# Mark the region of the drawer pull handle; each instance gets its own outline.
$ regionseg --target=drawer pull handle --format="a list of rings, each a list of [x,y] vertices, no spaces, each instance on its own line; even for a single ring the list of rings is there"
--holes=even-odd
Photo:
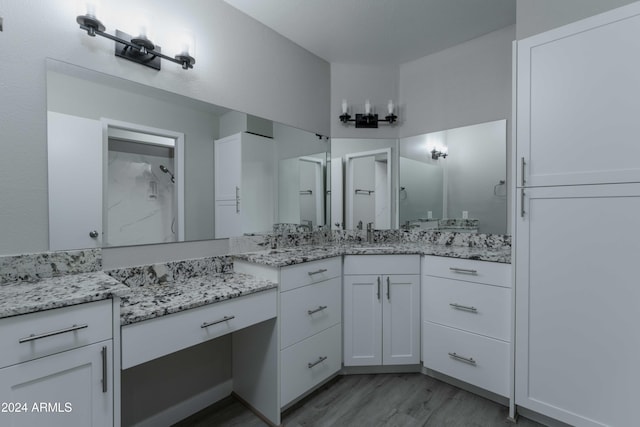
[[[102,392],[105,393],[108,391],[107,382],[107,347],[103,346],[101,351],[102,361]]]
[[[379,277],[377,277],[377,299],[380,300],[380,296],[381,278]]]
[[[221,323],[234,319],[236,317],[233,315],[231,316],[225,316],[221,319],[211,322],[206,322],[201,325],[201,328],[207,328],[207,327]]]
[[[317,306],[319,307],[313,310],[308,310],[308,315],[311,315],[318,312],[322,311],[328,308],[327,306]]]
[[[391,277],[387,276],[387,298],[390,302],[390,278]]]
[[[308,363],[308,368],[310,369],[327,359],[327,357],[325,356],[320,356],[317,361]]]
[[[19,339],[19,343],[23,343],[37,340],[39,339],[57,335],[65,333],[72,332],[82,329],[87,328],[88,324],[77,325],[75,324],[70,327],[54,331],[44,333],[40,334],[32,334],[26,337]]]
[[[471,269],[467,269],[454,267],[450,267],[449,269],[454,272],[457,273],[466,274],[477,275],[477,270]]]
[[[455,360],[466,363],[476,366],[477,362],[472,357],[468,358],[459,355],[454,352],[449,352],[448,355]]]
[[[461,310],[476,313],[478,312],[478,309],[472,306],[466,306],[455,303],[450,303],[449,305],[453,308],[459,310]]]
[[[319,270],[308,272],[308,275],[311,276],[325,272],[329,271],[326,269],[319,269]]]

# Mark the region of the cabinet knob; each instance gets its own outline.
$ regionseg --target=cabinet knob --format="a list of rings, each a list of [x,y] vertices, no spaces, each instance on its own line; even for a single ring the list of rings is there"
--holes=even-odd
[[[97,230],[93,230],[89,232],[89,235],[90,237],[95,239],[96,238],[100,235],[99,234]]]

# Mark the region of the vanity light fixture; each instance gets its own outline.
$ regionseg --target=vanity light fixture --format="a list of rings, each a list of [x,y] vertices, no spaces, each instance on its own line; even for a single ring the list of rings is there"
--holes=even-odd
[[[430,151],[432,160],[438,160],[440,157],[445,158],[448,156],[448,152],[444,148],[443,151],[436,150],[436,148],[433,148],[431,152]]]
[[[384,119],[380,119],[377,114],[373,114],[370,101],[366,99],[365,106],[365,114],[356,114],[354,120],[348,113],[348,105],[346,100],[342,100],[342,115],[339,116],[340,121],[345,125],[351,122],[355,122],[355,128],[378,128],[378,122],[385,122],[391,125],[396,124],[398,117],[394,113],[395,106],[392,100],[389,100],[387,106],[388,114]]]
[[[115,55],[122,58],[159,70],[161,69],[160,59],[164,59],[181,65],[184,70],[192,69],[195,62],[195,58],[189,55],[188,48],[184,48],[182,52],[172,57],[162,54],[160,46],[156,45],[143,34],[136,36],[131,36],[126,33],[116,29],[116,34],[112,35],[105,32],[106,28],[104,24],[91,12],[87,12],[86,14],[77,16],[76,21],[82,30],[85,30],[90,37],[101,36],[111,40],[115,41]]]

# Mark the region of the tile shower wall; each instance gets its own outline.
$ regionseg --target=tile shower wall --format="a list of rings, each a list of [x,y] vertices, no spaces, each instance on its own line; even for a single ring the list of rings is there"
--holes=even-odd
[[[108,151],[108,187],[106,245],[113,246],[159,243],[176,241],[177,221],[174,205],[174,186],[168,174],[163,173],[160,168],[161,163],[173,171],[173,159],[145,154],[138,154],[115,151]]]

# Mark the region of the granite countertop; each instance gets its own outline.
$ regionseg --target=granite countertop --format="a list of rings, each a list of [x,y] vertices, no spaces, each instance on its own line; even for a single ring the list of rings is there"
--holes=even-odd
[[[17,281],[0,284],[0,318],[25,314],[90,302],[102,300],[118,296],[124,296],[129,292],[129,288],[103,272],[99,271],[86,273],[71,274],[48,278],[43,278],[36,281]]]
[[[256,278],[250,275],[239,273],[214,273],[176,281],[132,287],[130,293],[122,298],[121,311],[121,325],[126,325],[226,300],[278,287],[277,283]]]
[[[402,243],[356,244],[326,245],[303,246],[246,253],[234,254],[235,259],[273,267],[280,267],[332,257],[346,255],[377,255],[412,254],[440,256],[503,263],[511,263],[511,247],[495,249],[479,247],[458,246],[417,242],[400,242]]]

